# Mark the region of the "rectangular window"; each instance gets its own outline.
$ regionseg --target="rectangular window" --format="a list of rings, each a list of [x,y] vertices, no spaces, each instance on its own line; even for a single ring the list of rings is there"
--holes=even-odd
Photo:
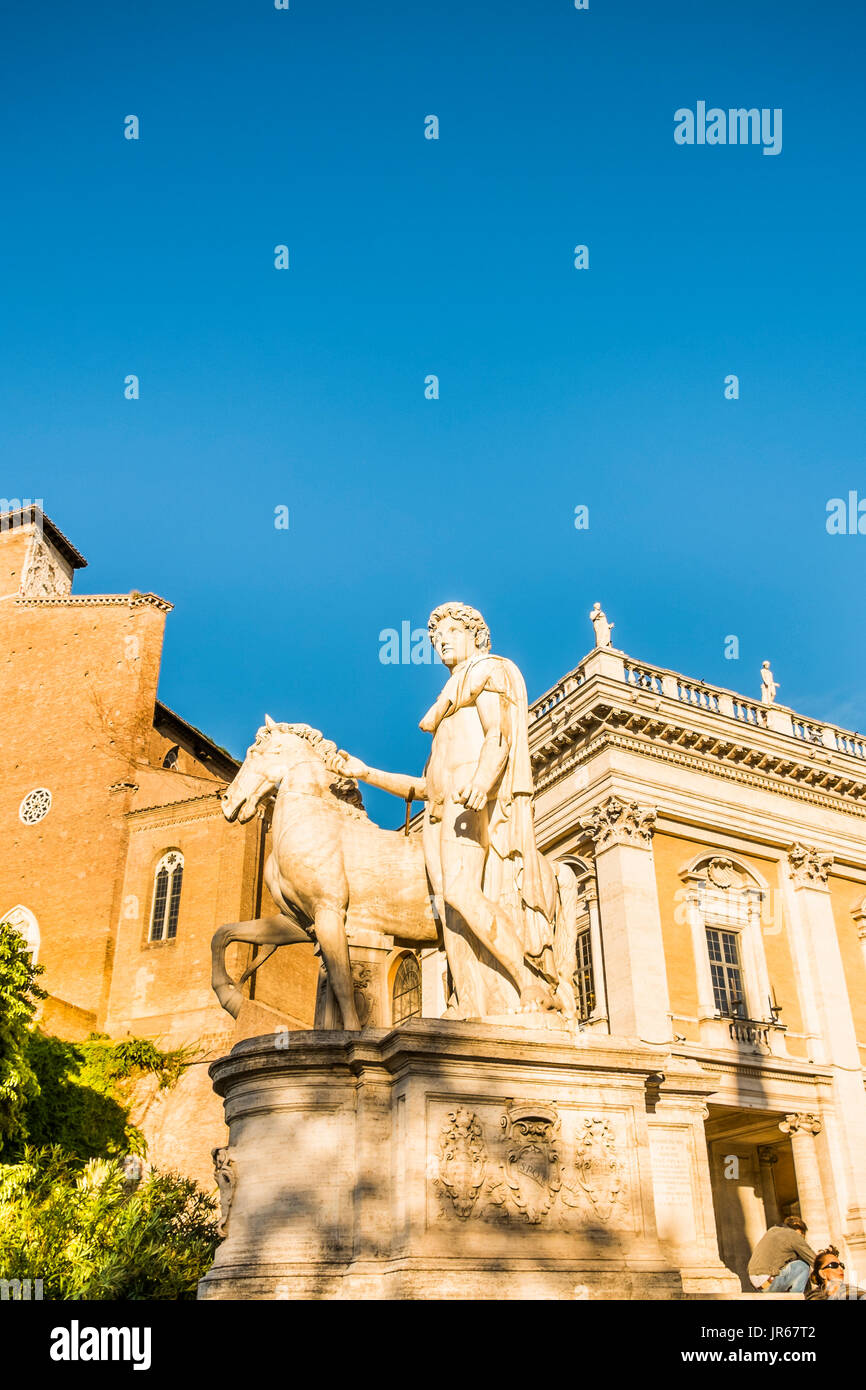
[[[150,940],[163,940],[166,901],[168,894],[169,876],[166,869],[162,867],[156,877],[152,914]]]
[[[596,1003],[590,933],[589,928],[578,933],[576,945],[576,961],[575,984],[579,1020],[583,1022],[590,1018]]]
[[[174,939],[177,934],[178,917],[183,875],[183,866],[179,865],[173,872],[167,922],[167,939]]]
[[[734,1018],[747,1016],[739,955],[737,933],[707,926],[706,933],[715,1004],[716,1009],[723,1017]]]

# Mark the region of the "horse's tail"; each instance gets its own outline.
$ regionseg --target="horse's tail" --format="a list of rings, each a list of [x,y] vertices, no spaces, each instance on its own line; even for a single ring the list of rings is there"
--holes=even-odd
[[[577,877],[569,864],[557,862],[554,866],[558,886],[557,905],[554,927],[553,955],[557,984],[556,996],[568,1017],[574,1017],[577,1011],[573,983],[576,966],[576,952],[577,932],[580,910],[580,897]]]

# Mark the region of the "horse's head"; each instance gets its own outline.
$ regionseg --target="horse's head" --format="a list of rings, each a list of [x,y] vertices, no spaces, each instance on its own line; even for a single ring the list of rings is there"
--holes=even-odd
[[[255,741],[248,750],[243,765],[220,799],[226,820],[245,823],[251,819],[262,799],[269,793],[291,779],[296,788],[313,795],[331,793],[355,807],[363,805],[355,782],[340,775],[334,761],[337,746],[322,737],[321,733],[304,724],[279,724],[266,715],[266,723],[258,730]]]
[[[243,765],[221,797],[223,812],[227,820],[245,823],[251,819],[262,799],[281,784],[292,761],[291,754],[300,752],[301,739],[266,715],[266,722],[258,731],[254,742],[247,751]]]

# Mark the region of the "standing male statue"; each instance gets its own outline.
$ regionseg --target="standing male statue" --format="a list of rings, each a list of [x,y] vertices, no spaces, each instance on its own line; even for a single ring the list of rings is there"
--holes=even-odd
[[[443,932],[446,953],[455,991],[445,1016],[478,1017],[552,1007],[574,1014],[569,980],[554,959],[554,929],[557,917],[557,879],[552,866],[537,850],[532,815],[532,784],[528,738],[528,703],[523,677],[513,662],[490,653],[489,629],[479,611],[458,602],[437,606],[427,623],[432,643],[450,675],[438,699],[420,722],[421,729],[432,734],[432,748],[422,779],[375,770],[341,751],[334,765],[346,775],[406,799],[424,800],[423,847],[429,884]]]
[[[761,699],[764,704],[774,704],[778,688],[778,684],[774,678],[769,661],[763,661],[761,671]]]

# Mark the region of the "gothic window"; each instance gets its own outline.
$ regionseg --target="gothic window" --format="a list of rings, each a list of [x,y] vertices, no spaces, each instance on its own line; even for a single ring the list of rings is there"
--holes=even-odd
[[[576,944],[576,969],[574,979],[578,1016],[581,1022],[587,1021],[591,1016],[596,1003],[590,927],[578,932]]]
[[[394,977],[392,992],[392,1020],[395,1025],[421,1014],[422,1003],[421,996],[421,977],[419,964],[415,954],[406,954],[401,958]]]
[[[41,938],[37,920],[32,911],[22,905],[18,905],[0,917],[0,921],[5,921],[15,928],[24,938],[34,966],[37,962]]]
[[[715,1006],[719,1013],[725,1018],[736,1018],[746,1015],[737,933],[707,926],[706,933]]]
[[[178,764],[179,748],[176,744],[166,752],[163,762],[163,769],[176,770]]]
[[[184,859],[179,851],[174,850],[165,854],[158,863],[155,874],[149,940],[160,941],[174,939],[177,934],[178,919],[183,876]]]

